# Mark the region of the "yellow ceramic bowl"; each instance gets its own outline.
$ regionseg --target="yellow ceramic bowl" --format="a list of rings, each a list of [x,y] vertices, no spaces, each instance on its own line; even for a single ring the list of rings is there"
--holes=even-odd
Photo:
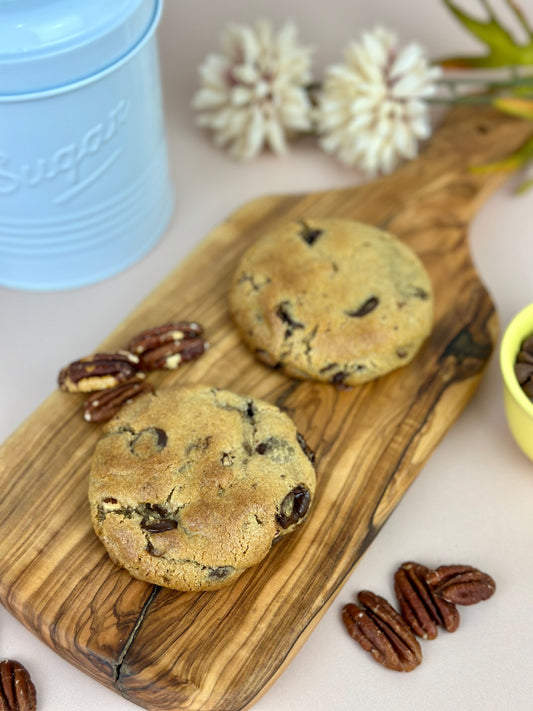
[[[503,336],[500,348],[500,366],[503,379],[504,391],[504,402],[507,419],[512,435],[519,446],[528,457],[533,460],[533,404],[522,390],[514,372],[514,366],[521,344],[525,338],[533,334],[533,304],[530,304],[516,315],[509,324]]]

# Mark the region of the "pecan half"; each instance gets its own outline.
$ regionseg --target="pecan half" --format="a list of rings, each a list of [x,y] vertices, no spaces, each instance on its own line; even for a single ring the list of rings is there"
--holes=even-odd
[[[433,591],[427,582],[427,576],[430,572],[428,568],[415,562],[405,562],[394,575],[394,587],[402,615],[406,621],[417,635],[425,639],[436,639],[438,632],[438,627],[441,626],[449,632],[453,632],[458,628],[460,617],[455,605],[435,595]]]
[[[141,368],[145,370],[166,369],[176,369],[181,363],[190,361],[202,355],[209,345],[202,337],[203,329],[198,323],[181,321],[167,324],[143,331],[134,337],[128,344],[128,349],[140,357]]]
[[[140,365],[138,356],[126,351],[123,350],[111,353],[97,353],[77,360],[62,368],[58,376],[58,385],[61,390],[71,392],[91,392],[111,388],[120,383],[126,382],[138,377],[144,377],[139,371]]]
[[[491,576],[471,566],[465,565],[446,565],[427,572],[426,581],[435,596],[441,598],[449,603],[464,605],[471,605],[490,598],[495,591],[495,583]]]
[[[167,369],[176,369],[183,363],[192,361],[204,353],[208,346],[206,342],[200,338],[192,338],[167,343],[146,352],[141,355],[141,367],[146,370]]]
[[[121,384],[103,391],[98,391],[93,393],[88,397],[84,406],[84,419],[89,422],[103,422],[108,420],[118,413],[122,406],[136,397],[147,392],[153,392],[154,388],[150,383],[137,380]]]
[[[0,662],[0,711],[36,711],[36,690],[29,673],[24,666],[17,661],[7,659]]]
[[[203,333],[203,329],[201,325],[194,322],[179,321],[170,323],[144,330],[132,338],[128,345],[128,350],[135,354],[140,355],[147,351],[158,347],[166,343],[170,343],[188,338],[195,338],[200,337]]]
[[[369,652],[377,662],[390,669],[397,671],[410,671],[420,664],[422,657],[420,645],[414,634],[400,614],[389,604],[387,600],[369,591],[360,591],[357,599],[360,606],[350,603],[343,608],[343,621],[351,637],[360,644],[362,648]]]

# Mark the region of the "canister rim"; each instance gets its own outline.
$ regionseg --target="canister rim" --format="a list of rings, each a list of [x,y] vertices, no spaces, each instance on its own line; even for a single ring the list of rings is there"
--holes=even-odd
[[[38,0],[0,0],[0,101],[19,100],[23,98],[32,98],[39,94],[57,93],[91,81],[120,64],[142,45],[155,29],[159,21],[162,8],[162,0],[95,0],[53,0],[43,3]],[[2,42],[3,35],[9,36],[11,40]],[[53,34],[54,22],[57,27],[55,38]],[[18,31],[12,30],[18,23]]]

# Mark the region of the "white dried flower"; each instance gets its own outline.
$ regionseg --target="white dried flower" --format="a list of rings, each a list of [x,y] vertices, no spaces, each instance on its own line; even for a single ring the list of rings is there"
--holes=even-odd
[[[266,145],[278,155],[287,152],[287,139],[290,132],[307,131],[311,129],[310,102],[305,86],[311,82],[311,49],[298,43],[296,27],[288,21],[276,35],[269,21],[260,21],[253,27],[230,24],[221,37],[221,54],[210,54],[199,68],[201,86],[193,100],[193,106],[198,112],[197,123],[213,131],[216,144],[229,150],[233,156],[242,159],[253,159]]]
[[[343,64],[333,65],[327,70],[324,85],[317,112],[317,124],[322,148],[349,166],[357,166],[372,175],[391,172],[401,160],[414,158],[418,151],[418,142],[431,134],[428,106],[425,98],[435,93],[435,83],[441,72],[439,68],[430,66],[421,48],[413,43],[399,50],[396,35],[379,26],[374,31],[363,33],[361,42],[354,42],[346,49]]]

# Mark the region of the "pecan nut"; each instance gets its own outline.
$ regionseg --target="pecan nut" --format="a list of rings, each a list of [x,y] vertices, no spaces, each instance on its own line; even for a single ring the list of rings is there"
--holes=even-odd
[[[176,369],[181,364],[195,359],[204,353],[208,346],[207,342],[202,338],[203,328],[195,322],[181,322],[170,323],[143,331],[130,340],[127,349],[140,357],[141,368],[148,371],[159,369]]]
[[[139,357],[125,350],[111,353],[98,353],[85,357],[73,362],[61,369],[58,378],[58,385],[61,390],[71,392],[91,392],[111,388],[120,383],[127,382],[135,378],[144,376],[139,372],[140,366]]]
[[[141,367],[146,370],[167,369],[173,370],[179,367],[183,363],[192,361],[202,355],[208,347],[206,342],[200,338],[193,339],[185,339],[164,344],[161,346],[145,352],[141,357]]]
[[[360,644],[362,648],[369,652],[377,662],[390,669],[397,671],[411,671],[421,663],[422,655],[420,645],[413,632],[398,612],[389,604],[387,600],[369,591],[361,591],[357,598],[359,605],[348,603],[343,610],[343,621],[351,637]]]
[[[465,565],[445,565],[429,571],[426,576],[426,581],[436,598],[458,605],[472,605],[487,599],[491,597],[495,591],[495,583],[491,576],[471,566]]]
[[[6,659],[0,662],[0,711],[36,711],[36,690],[29,673],[23,665],[16,661]]]
[[[436,639],[438,632],[438,626],[442,627],[449,632],[453,632],[458,628],[460,620],[459,612],[453,603],[437,596],[427,582],[427,575],[431,572],[424,566],[414,562],[406,562],[401,565],[394,577],[394,587],[402,615],[406,621],[417,635],[425,639]]]
[[[131,339],[128,345],[128,350],[135,354],[140,355],[147,351],[158,347],[166,343],[170,343],[188,338],[195,338],[200,337],[203,333],[203,329],[201,325],[195,322],[178,321],[165,324],[164,325],[144,330],[139,333]]]
[[[143,393],[155,391],[153,387],[149,382],[136,380],[120,384],[106,390],[94,392],[87,398],[84,407],[84,419],[89,422],[103,422],[109,420],[120,410],[122,406]]]

